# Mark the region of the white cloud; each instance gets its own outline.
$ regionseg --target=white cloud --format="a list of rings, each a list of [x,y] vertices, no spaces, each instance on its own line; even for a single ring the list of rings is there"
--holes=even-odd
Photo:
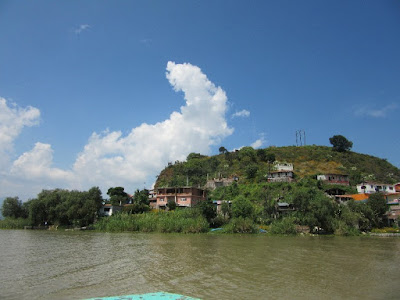
[[[225,116],[227,109],[227,96],[221,88],[214,85],[198,67],[187,63],[179,65],[168,61],[166,76],[175,91],[184,93],[185,104],[177,111],[172,112],[169,118],[155,124],[148,124],[144,123],[133,129],[125,136],[119,131],[106,131],[92,134],[82,152],[78,154],[72,170],[61,170],[52,166],[53,152],[49,144],[36,143],[35,147],[30,151],[23,154],[13,163],[10,169],[10,177],[25,183],[21,188],[33,196],[38,192],[38,182],[42,182],[42,188],[62,188],[87,189],[93,186],[98,186],[105,192],[110,186],[124,186],[128,192],[143,187],[144,181],[148,187],[155,181],[155,176],[166,166],[169,161],[184,160],[190,152],[210,153],[210,146],[220,144],[221,140],[233,133],[233,129],[228,126]],[[4,177],[0,184],[0,194],[2,185],[11,181]]]
[[[382,106],[378,108],[366,105],[366,106],[359,107],[355,109],[355,112],[354,112],[356,116],[364,116],[378,118],[383,118],[387,116],[389,112],[396,110],[398,107],[398,105],[393,103],[385,106]]]
[[[258,139],[254,142],[251,144],[251,147],[255,148],[259,148],[265,145],[266,144],[266,140],[264,134],[261,134],[259,139]]]
[[[79,34],[78,35],[82,33],[84,31],[89,29],[90,27],[90,25],[86,24],[81,24],[79,27],[74,30],[75,34]]]
[[[31,151],[26,152],[13,162],[10,173],[15,177],[24,179],[41,180],[49,180],[57,182],[62,180],[68,182],[72,179],[72,173],[70,172],[55,168],[52,167],[53,159],[53,151],[50,145],[37,142]]]
[[[168,61],[166,76],[175,91],[183,91],[186,103],[178,112],[173,112],[167,120],[154,124],[144,124],[132,129],[130,133],[124,137],[121,132],[105,132],[101,134],[93,133],[82,153],[79,154],[74,166],[74,170],[78,176],[93,184],[103,183],[107,186],[124,185],[128,187],[137,185],[147,181],[150,175],[156,175],[169,161],[184,160],[189,153],[194,151],[206,154],[210,152],[210,146],[218,144],[223,138],[233,133],[233,129],[229,128],[225,119],[225,115],[227,108],[227,98],[225,93],[220,87],[216,87],[201,71],[198,67],[188,64],[176,64]]]
[[[18,137],[24,127],[30,127],[38,124],[40,116],[40,111],[36,108],[29,106],[25,108],[21,108],[15,104],[7,105],[6,99],[0,97],[0,169],[4,170],[7,164],[9,163],[10,155],[12,153],[15,139]]]
[[[244,109],[243,110],[235,113],[231,116],[232,118],[239,117],[248,117],[250,116],[250,112]]]

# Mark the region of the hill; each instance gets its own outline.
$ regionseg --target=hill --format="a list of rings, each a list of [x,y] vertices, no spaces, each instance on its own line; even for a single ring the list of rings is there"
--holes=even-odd
[[[329,173],[350,175],[350,184],[355,185],[363,181],[373,181],[385,183],[391,183],[400,182],[400,170],[385,159],[349,151],[345,152],[338,152],[329,147],[312,145],[314,146],[302,146],[272,147],[256,150],[250,147],[246,147],[234,152],[226,152],[213,156],[206,156],[196,153],[189,154],[186,162],[180,162],[170,163],[158,176],[155,187],[194,185],[204,186],[208,178],[239,176],[239,183],[259,183],[267,181],[265,176],[273,165],[267,161],[274,156],[276,161],[292,163],[294,167],[295,178],[314,177],[318,174]]]

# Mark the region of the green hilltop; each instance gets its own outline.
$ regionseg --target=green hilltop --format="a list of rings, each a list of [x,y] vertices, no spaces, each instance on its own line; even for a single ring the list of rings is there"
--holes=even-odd
[[[188,155],[186,162],[175,161],[162,170],[157,179],[155,187],[178,186],[205,186],[208,177],[210,179],[220,177],[226,178],[235,176],[239,178],[238,184],[262,183],[266,182],[266,174],[273,168],[273,164],[268,161],[270,157],[274,157],[276,161],[290,163],[294,166],[295,180],[307,177],[315,178],[316,174],[349,174],[351,185],[355,185],[363,181],[372,181],[384,183],[393,183],[400,182],[400,169],[390,164],[387,160],[369,155],[348,151],[341,152],[335,151],[330,147],[313,145],[311,146],[297,146],[271,147],[263,149],[254,149],[250,147],[245,147],[233,152],[229,152],[221,146],[219,155],[211,156],[205,156],[198,153],[192,153]]]

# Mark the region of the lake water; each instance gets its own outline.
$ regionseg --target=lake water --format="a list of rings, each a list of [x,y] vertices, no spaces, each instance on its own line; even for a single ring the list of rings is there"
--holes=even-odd
[[[274,237],[262,235],[214,235],[210,234],[194,235],[78,232],[62,232],[19,230],[0,230],[0,299],[73,299],[163,291],[207,299],[400,299],[400,238],[364,237]]]

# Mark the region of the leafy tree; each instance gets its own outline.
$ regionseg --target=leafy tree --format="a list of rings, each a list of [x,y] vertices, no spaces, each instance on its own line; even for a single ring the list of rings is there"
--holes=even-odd
[[[355,221],[355,222],[351,224],[353,225],[362,231],[367,231],[371,230],[372,226],[371,220],[373,219],[373,213],[371,208],[365,203],[360,203],[353,200],[351,200],[347,202],[347,206],[349,209]],[[349,216],[344,215],[344,218],[345,217],[349,218]],[[341,218],[342,216],[344,214],[341,214]],[[346,220],[345,218],[343,219]]]
[[[209,223],[211,223],[212,219],[213,219],[217,216],[216,209],[213,203],[209,198],[208,200],[199,202],[196,207],[200,210],[202,215],[206,218]]]
[[[177,205],[175,201],[171,199],[169,200],[168,200],[167,204],[168,210],[169,210],[171,211],[176,209]]]
[[[197,159],[207,157],[203,155],[202,155],[199,153],[190,153],[187,157],[186,161],[187,160],[188,161],[192,159]]]
[[[229,152],[228,151],[225,147],[221,146],[219,149],[219,153],[222,154]]]
[[[21,199],[20,201],[18,197],[7,197],[4,201],[1,209],[3,217],[20,218],[24,218],[28,215],[27,214],[24,208]]]
[[[376,227],[381,227],[383,224],[383,218],[387,210],[387,205],[386,200],[383,194],[381,193],[375,193],[370,195],[367,204],[370,208],[372,210],[373,216],[372,220],[371,220],[375,228]]]
[[[30,199],[29,210],[29,219],[32,225],[42,225],[47,219],[46,208],[44,202],[38,199],[32,199],[31,201]]]
[[[266,161],[270,164],[275,162],[276,158],[274,153],[267,153],[266,156]]]
[[[257,165],[253,163],[253,164],[248,165],[245,170],[247,178],[250,179],[255,178],[256,175],[258,170],[258,166]]]
[[[110,196],[110,201],[112,205],[120,205],[125,204],[128,202],[129,198],[128,194],[125,192],[123,187],[113,187],[108,189],[107,194],[108,195]]]
[[[238,156],[239,160],[243,160],[246,158],[251,161],[256,162],[256,152],[253,147],[248,146],[246,147],[241,148],[239,152],[238,151]]]
[[[340,135],[335,135],[329,139],[330,143],[333,145],[333,149],[334,151],[343,152],[348,151],[352,148],[353,144],[351,141],[347,140],[344,136]]]
[[[224,201],[223,201],[221,205],[221,212],[224,218],[230,218],[232,213],[231,208],[228,202]]]
[[[241,195],[234,200],[234,201],[232,205],[232,214],[234,218],[240,218],[238,217],[247,218],[253,218],[254,216],[254,208],[251,202],[245,197]]]
[[[149,191],[146,189],[141,190],[137,189],[134,194],[133,199],[133,203],[130,205],[125,209],[124,210],[133,214],[143,213],[150,210]]]
[[[267,153],[268,152],[264,149],[257,149],[256,151],[257,157],[258,157],[260,161],[266,161]]]
[[[54,190],[44,190],[38,194],[38,198],[28,201],[26,205],[29,212],[29,218],[32,225],[42,225],[45,221],[49,224],[64,225],[86,226],[94,223],[97,214],[103,203],[103,199],[99,187],[94,187],[87,191],[83,192],[77,191],[71,191],[58,189]]]

